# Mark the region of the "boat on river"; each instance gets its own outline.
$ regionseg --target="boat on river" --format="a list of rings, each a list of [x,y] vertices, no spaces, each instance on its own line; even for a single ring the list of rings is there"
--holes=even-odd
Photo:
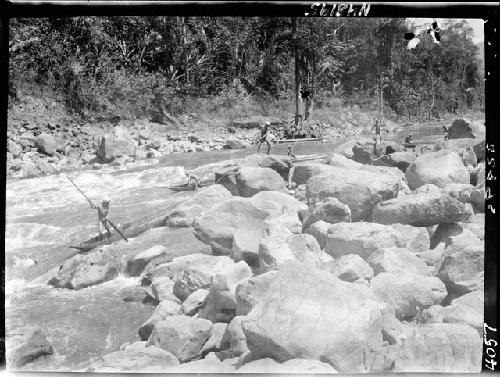
[[[182,184],[168,187],[168,189],[174,191],[178,192],[183,191],[191,191],[193,190],[193,186],[186,183]],[[198,187],[200,188],[207,187],[211,185],[215,184],[215,180],[208,180],[200,182],[200,183]]]
[[[152,219],[148,218],[133,222],[127,223],[121,226],[120,225],[120,230],[126,238],[133,238],[146,231],[155,228],[160,227],[165,225],[165,217],[161,217]],[[109,233],[104,233],[104,234],[95,236],[87,240],[75,245],[69,245],[70,248],[76,249],[80,252],[86,252],[101,246],[109,245],[122,239],[121,235],[117,233],[107,234]]]

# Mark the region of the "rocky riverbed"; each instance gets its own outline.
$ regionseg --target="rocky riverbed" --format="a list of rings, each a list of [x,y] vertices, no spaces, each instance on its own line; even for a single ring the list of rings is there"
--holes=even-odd
[[[376,145],[372,139],[358,138],[333,148],[326,158],[294,163],[287,156],[255,154],[200,166],[194,171],[203,178],[217,178],[220,183],[189,193],[171,193],[165,188],[184,179],[182,167],[165,167],[113,175],[101,171],[96,178],[81,173],[74,180],[95,197],[105,191],[117,197],[130,196],[130,202],[118,202],[112,218],[122,223],[133,215],[156,213],[162,220],[161,225],[126,242],[122,241],[62,260],[53,257],[67,252],[63,244],[92,235],[94,220],[76,202],[79,194],[50,177],[14,182],[7,186],[7,225],[20,232],[19,224],[43,223],[53,227],[30,235],[36,243],[19,245],[6,268],[12,282],[17,268],[24,274],[20,254],[29,248],[31,258],[40,257],[40,249],[46,250],[45,269],[26,287],[8,290],[7,322],[8,358],[11,370],[73,370],[101,372],[217,372],[340,373],[384,372],[477,372],[481,371],[484,276],[484,125],[458,120],[450,128],[448,142],[439,135],[418,141],[415,148],[408,149],[394,141]],[[110,145],[122,148],[103,136],[96,150],[105,158]],[[114,129],[110,140],[129,137]],[[51,310],[50,297],[60,303]],[[10,238],[24,235],[12,231]]]
[[[221,124],[208,123],[195,114],[187,114],[179,117],[167,116],[164,125],[146,120],[122,120],[118,117],[111,119],[92,118],[85,120],[67,115],[56,101],[50,104],[27,96],[21,103],[9,109],[9,125],[7,133],[7,176],[25,178],[56,174],[60,172],[91,168],[95,170],[125,166],[151,164],[179,153],[218,151],[225,149],[242,149],[249,148],[257,141],[259,134],[258,126],[263,122],[264,118],[249,118]],[[328,140],[337,140],[370,132],[371,118],[360,112],[358,107],[339,115],[339,123],[343,127],[317,122],[303,122],[302,136],[321,136]],[[289,120],[271,118],[264,119],[271,121],[276,137],[280,138]],[[392,133],[402,128],[388,119],[386,125],[387,130]]]

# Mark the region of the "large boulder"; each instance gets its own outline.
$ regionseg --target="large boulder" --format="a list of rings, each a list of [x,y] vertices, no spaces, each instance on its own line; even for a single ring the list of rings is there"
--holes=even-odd
[[[324,221],[331,224],[342,222],[351,222],[351,212],[348,206],[340,202],[338,199],[329,197],[319,202],[315,203],[306,211],[301,211],[299,215],[301,218],[304,230],[317,221]]]
[[[473,150],[477,158],[477,161],[480,162],[485,160],[485,140],[483,140],[479,143],[478,143],[473,146]]]
[[[344,281],[350,282],[354,282],[359,279],[364,279],[369,280],[373,277],[374,273],[373,269],[359,255],[353,254],[347,254],[324,265],[322,268],[334,276]]]
[[[233,239],[235,232],[239,229],[246,229],[253,230],[264,229],[265,225],[262,221],[267,218],[269,214],[267,211],[257,208],[250,199],[238,198],[233,198],[214,207],[204,215],[196,219],[195,224],[195,234],[198,239],[211,246],[214,253],[217,254],[230,255],[233,245]]]
[[[482,350],[482,340],[472,327],[458,324],[438,323],[431,323],[412,329],[405,337],[397,355],[394,365],[394,372],[403,373],[423,373],[427,372],[438,373],[477,373],[481,372]]]
[[[261,273],[276,269],[280,269],[286,261],[293,259],[318,267],[322,265],[323,262],[330,258],[323,252],[322,252],[319,245],[314,237],[308,234],[290,234],[288,235],[284,232],[274,232],[262,239],[259,248],[259,270]]]
[[[477,290],[453,300],[450,305],[445,307],[438,305],[433,306],[427,309],[423,312],[423,316],[426,323],[455,323],[468,325],[476,329],[481,336],[484,330],[484,291],[480,290]]]
[[[140,279],[142,285],[149,285],[156,278],[164,277],[175,280],[188,268],[199,268],[204,270],[209,269],[210,273],[233,263],[231,259],[225,256],[217,256],[197,253],[175,257],[170,261],[158,264],[148,264]]]
[[[230,257],[236,262],[243,260],[251,267],[259,267],[259,247],[261,239],[265,236],[265,229],[263,228],[248,229],[240,228],[233,234],[233,242]]]
[[[323,175],[328,174],[331,170],[331,166],[329,165],[317,162],[300,162],[296,164],[293,174],[293,181],[298,185],[307,183],[307,182],[311,177],[319,175]]]
[[[329,197],[335,198],[350,208],[351,212],[352,221],[366,220],[370,218],[373,207],[380,202],[397,197],[398,193],[403,187],[404,183],[401,178],[394,174],[361,170],[352,170],[344,168],[332,167],[327,175],[321,175],[310,178],[306,185],[307,195],[308,199],[313,201],[325,199]]]
[[[173,279],[175,282],[173,286],[173,292],[176,297],[183,301],[194,292],[199,289],[207,289],[210,287],[211,277],[224,271],[228,268],[232,268],[234,265],[233,261],[229,258],[225,256],[219,256],[214,258],[214,256],[206,256],[212,258],[202,258],[195,263],[197,264],[191,263],[180,272],[175,275]],[[212,259],[211,261],[203,263],[203,259]],[[174,258],[174,264],[176,261]]]
[[[383,224],[392,224],[396,223],[407,224],[415,226],[431,226],[442,223],[451,223],[465,221],[473,215],[472,209],[467,205],[448,195],[444,194],[440,195],[432,194],[413,194],[385,201],[376,205],[373,210],[372,221]]]
[[[146,341],[148,340],[156,324],[160,322],[170,316],[178,315],[182,314],[181,306],[177,303],[169,300],[162,300],[159,304],[155,309],[153,313],[149,319],[140,326],[138,333],[142,341]]]
[[[228,267],[212,276],[210,284],[210,290],[207,299],[207,304],[199,314],[199,317],[207,319],[213,322],[224,322],[229,323],[236,315],[237,303],[235,293],[237,286],[242,282],[246,281],[252,276],[252,272],[248,265],[242,261]]]
[[[376,148],[376,144],[374,140],[368,138],[364,138],[356,141],[352,148],[353,155],[352,159],[357,162],[364,164],[371,164],[374,159],[378,157]]]
[[[157,323],[149,340],[148,344],[154,345],[163,349],[171,353],[182,363],[196,358],[200,356],[202,347],[211,335],[213,326],[212,322],[204,319],[185,316],[170,316]]]
[[[291,261],[283,266],[274,279],[265,295],[243,321],[243,327],[248,347],[254,359],[269,357],[281,362],[296,358],[313,359],[320,360],[333,366],[340,372],[356,373],[369,371],[373,354],[382,347],[382,324],[387,307],[368,288],[361,285],[344,282],[327,273],[295,261]],[[354,348],[360,352],[353,352]]]
[[[270,216],[273,218],[277,217],[285,213],[288,213],[297,215],[301,211],[307,209],[307,205],[306,205],[287,193],[276,191],[262,191],[251,197],[251,202],[258,208],[269,212]]]
[[[193,226],[195,219],[209,211],[210,209],[224,201],[229,199],[233,196],[226,188],[219,184],[215,184],[205,188],[203,188],[192,198],[180,204],[167,214],[166,219],[166,225],[173,227],[186,227]]]
[[[49,343],[42,329],[37,327],[24,327],[15,329],[15,334],[8,334],[6,341],[6,359],[8,369],[18,369],[40,357],[53,354],[53,348]]]
[[[292,166],[292,161],[289,156],[277,155],[253,154],[243,158],[240,165],[247,166],[254,166],[266,168],[270,168],[277,172],[284,179],[288,178],[289,171]]]
[[[425,227],[416,227],[409,225],[396,223],[398,224],[391,224],[391,226],[402,234],[403,234],[406,240],[406,247],[409,251],[414,252],[421,252],[430,249],[430,238],[429,233]]]
[[[398,151],[383,156],[376,162],[387,166],[396,167],[402,171],[405,172],[409,166],[413,163],[417,156],[414,152],[406,151]]]
[[[76,290],[99,284],[113,279],[118,276],[121,266],[121,262],[102,249],[99,249],[86,255],[79,254],[65,261],[56,274],[47,283],[57,288],[75,289]]]
[[[376,275],[382,272],[407,272],[422,275],[430,275],[430,270],[425,262],[413,253],[404,248],[383,248],[385,249],[380,249],[371,254],[367,261],[371,268],[373,268],[374,274]]]
[[[435,276],[440,268],[445,256],[445,249],[444,244],[440,244],[436,248],[423,251],[415,253],[416,256],[421,259],[426,263],[429,268],[430,274],[433,276]]]
[[[238,190],[240,196],[247,197],[251,197],[257,193],[263,191],[277,191],[286,192],[286,184],[282,177],[272,169],[268,168],[254,167],[243,167],[236,173],[236,183]]]
[[[121,350],[107,354],[92,364],[86,371],[94,373],[161,373],[171,368],[179,365],[179,360],[171,353],[155,346],[146,346],[147,342],[142,341],[131,344],[125,347]]]
[[[123,127],[119,126],[114,128],[111,132],[102,136],[97,147],[96,154],[103,162],[110,162],[119,157],[124,156],[131,156],[135,155],[136,147],[134,141]]]
[[[240,316],[235,316],[232,320],[228,325],[222,339],[221,346],[223,348],[227,348],[228,350],[227,355],[230,357],[237,357],[249,352],[246,341],[246,337],[243,331],[242,324],[242,320],[246,317]]]
[[[325,252],[336,258],[349,254],[356,254],[366,260],[372,253],[382,248],[397,247],[403,247],[407,244],[403,235],[392,227],[379,224],[363,222],[356,223],[339,223],[331,225],[328,229],[326,245],[325,246]]]
[[[253,277],[241,283],[236,287],[235,294],[237,306],[236,307],[236,316],[246,316],[254,307],[259,300],[265,295],[269,288],[269,287],[276,276],[277,270],[272,270]]]
[[[464,150],[464,149],[473,147],[477,141],[473,139],[469,138],[459,138],[457,139],[452,139],[448,140],[438,143],[434,146],[434,151],[444,150],[443,149],[459,153]]]
[[[127,261],[127,271],[130,276],[140,276],[143,271],[148,263],[155,263],[155,260],[159,260],[166,256],[167,248],[161,245],[156,245],[136,255]]]
[[[485,126],[480,123],[476,121],[472,121],[465,119],[456,119],[448,129],[448,139],[473,138],[477,138],[485,134]]]
[[[446,241],[445,257],[438,274],[439,278],[445,283],[449,292],[454,298],[479,289],[483,289],[484,283],[484,242],[478,238],[473,236],[470,232],[465,232],[455,236],[451,237]]]
[[[226,347],[223,342],[223,338],[229,324],[225,323],[218,322],[214,324],[212,333],[210,337],[204,345],[201,351],[203,355],[212,352],[217,352]]]
[[[56,155],[58,151],[64,151],[64,145],[62,145],[61,141],[57,139],[53,136],[46,133],[41,133],[36,139],[35,144],[39,151],[50,156]]]
[[[485,187],[486,175],[485,165],[483,161],[482,163],[478,164],[478,167],[476,177],[476,186],[479,187]]]
[[[325,160],[324,162],[329,165],[337,167],[352,169],[358,169],[362,167],[363,165],[349,158],[348,158],[341,154],[336,154],[334,153]],[[352,150],[351,153],[352,155]]]
[[[181,306],[181,310],[183,314],[188,316],[192,316],[196,314],[204,307],[207,302],[210,291],[206,289],[198,289],[189,295],[184,301]]]
[[[333,151],[336,154],[341,155],[349,159],[352,159],[354,154],[353,153],[352,149],[357,140],[353,139],[346,142],[336,147]]]
[[[450,183],[470,183],[470,177],[469,173],[463,164],[462,160],[458,154],[447,150],[427,153],[418,157],[407,169],[405,173],[406,180],[410,188],[413,190],[425,184],[432,183],[439,187],[444,187]]]
[[[317,360],[295,359],[289,360],[283,363],[279,363],[270,358],[265,359],[261,359],[249,362],[238,369],[238,373],[267,373],[292,374],[296,373],[305,374],[313,373],[322,374],[334,374],[339,373],[330,365]]]
[[[440,304],[447,295],[445,285],[436,277],[424,276],[404,271],[396,272],[384,272],[380,273],[370,280],[370,288],[382,299],[394,309],[397,317],[401,319],[412,319],[422,310],[436,304]]]
[[[147,296],[154,302],[161,302],[165,300],[168,300],[176,302],[180,302],[178,298],[174,295],[173,291],[174,283],[169,277],[163,276],[152,277],[150,285],[146,286],[144,290]]]
[[[430,248],[433,249],[440,243],[446,243],[449,237],[452,237],[460,234],[464,232],[465,227],[463,223],[443,223],[439,224],[433,234],[430,245]]]
[[[314,223],[304,230],[304,233],[309,234],[316,238],[317,241],[321,249],[324,249],[327,239],[328,230],[331,224],[328,223],[324,221],[319,221]]]
[[[170,373],[178,375],[189,374],[195,374],[199,375],[208,374],[214,375],[227,373],[228,374],[232,374],[236,373],[235,367],[227,363],[222,362],[216,357],[211,354],[203,359],[190,361],[185,363],[183,363],[176,367],[168,369],[165,373]]]
[[[230,149],[240,149],[249,148],[250,146],[250,144],[246,141],[241,140],[235,137],[230,137],[226,140],[225,147],[225,148]]]

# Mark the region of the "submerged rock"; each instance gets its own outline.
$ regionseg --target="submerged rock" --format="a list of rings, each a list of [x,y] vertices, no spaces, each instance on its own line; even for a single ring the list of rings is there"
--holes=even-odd
[[[105,282],[113,279],[119,274],[120,268],[120,262],[115,258],[101,249],[86,255],[79,254],[69,259],[61,266],[55,276],[48,281],[48,284],[52,285],[57,288],[64,288],[77,290]]]

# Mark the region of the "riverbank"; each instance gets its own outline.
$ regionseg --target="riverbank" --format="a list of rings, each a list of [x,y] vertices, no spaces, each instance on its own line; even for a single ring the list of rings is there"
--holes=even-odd
[[[261,115],[226,118],[213,118],[205,119],[202,115],[193,113],[180,116],[166,116],[162,124],[144,120],[101,119],[95,116],[86,120],[67,114],[63,106],[57,101],[47,101],[34,97],[24,96],[9,109],[9,121],[7,133],[7,177],[27,178],[83,169],[104,169],[108,167],[118,167],[153,164],[174,154],[196,152],[219,151],[226,149],[237,149],[250,148],[259,137],[258,125],[270,120],[276,129],[283,129],[291,120],[286,118],[283,111],[278,111],[272,116]],[[312,128],[324,138],[331,141],[371,133],[371,120],[375,113],[354,107],[328,109],[318,109],[314,120],[305,124],[304,131],[306,135]],[[397,123],[389,118],[386,122],[386,127],[391,134],[419,124]],[[471,119],[480,119],[482,114],[471,114]],[[114,133],[103,143],[103,137]],[[448,126],[449,121],[444,119],[442,123]],[[117,127],[121,130],[116,132]]]

